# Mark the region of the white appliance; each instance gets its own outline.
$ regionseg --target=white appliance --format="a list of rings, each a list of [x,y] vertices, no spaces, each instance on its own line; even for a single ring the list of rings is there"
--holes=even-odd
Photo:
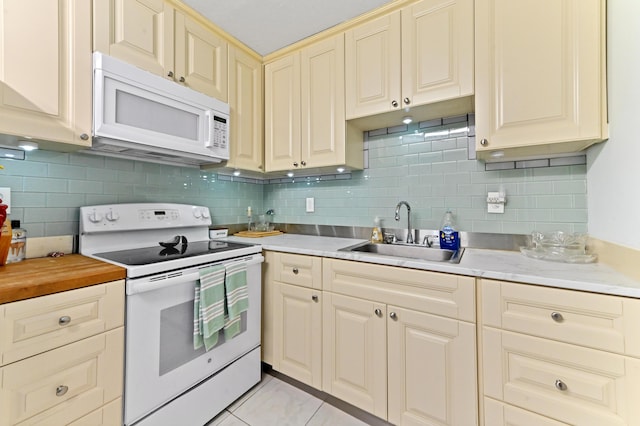
[[[194,166],[210,163],[218,163],[229,158],[229,105],[221,101],[96,51],[93,55],[93,147],[85,152],[160,163]]]
[[[143,203],[89,206],[80,208],[80,254],[122,266],[127,270],[126,286],[124,425],[148,426],[203,425],[261,380],[260,350],[261,304],[261,264],[263,260],[260,246],[207,239],[211,219],[207,207],[176,204]],[[208,351],[193,348],[194,292],[200,269],[219,264],[225,265],[234,262],[245,262],[247,269],[247,282],[249,297],[249,309],[241,314],[241,333],[226,342],[221,332],[217,346]]]

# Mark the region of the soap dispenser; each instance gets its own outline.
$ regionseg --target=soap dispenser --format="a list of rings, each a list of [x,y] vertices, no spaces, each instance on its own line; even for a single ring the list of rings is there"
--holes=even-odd
[[[454,215],[451,210],[447,210],[443,217],[442,222],[439,234],[440,238],[440,248],[445,249],[454,250],[458,250],[460,247],[459,234],[456,228]]]
[[[382,232],[380,226],[380,220],[377,216],[374,221],[374,226],[372,230],[370,241],[375,244],[382,243],[383,241],[383,237]]]

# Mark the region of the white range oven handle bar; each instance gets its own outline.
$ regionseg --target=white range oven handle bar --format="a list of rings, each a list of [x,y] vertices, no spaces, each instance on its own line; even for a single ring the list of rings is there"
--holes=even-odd
[[[126,293],[128,296],[157,290],[168,287],[186,282],[195,281],[199,281],[199,272],[196,271],[165,279],[155,281],[151,281],[147,279],[143,281],[127,283],[126,289]],[[237,262],[244,262],[248,266],[258,264],[264,262],[264,257],[261,255],[253,255],[252,257],[246,260],[225,261],[204,266],[209,267],[217,265],[231,264]]]

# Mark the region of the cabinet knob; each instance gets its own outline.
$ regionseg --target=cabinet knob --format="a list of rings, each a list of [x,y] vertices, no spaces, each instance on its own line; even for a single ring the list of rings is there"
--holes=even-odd
[[[58,323],[61,327],[62,326],[69,324],[71,322],[71,318],[68,316],[63,316],[59,318]]]
[[[306,166],[306,161],[301,161],[301,165],[304,166]]]
[[[383,316],[382,315],[382,313],[381,309],[377,308],[374,311],[375,315],[379,317]]]
[[[169,71],[167,75],[168,77],[173,78],[174,76],[174,75],[173,71]]]
[[[411,102],[411,100],[407,97],[406,96],[403,100],[403,101],[405,105],[409,105]]]
[[[399,104],[398,103],[396,100],[393,100],[391,103],[392,107],[396,108],[396,106],[397,108]]]
[[[186,77],[181,76],[179,79],[180,82],[184,83],[186,81],[185,78]]]
[[[64,385],[59,385],[61,386],[57,386],[56,391],[56,396],[60,397],[65,395],[68,391],[68,386]]]
[[[558,312],[552,312],[551,314],[551,318],[556,322],[563,322],[564,319],[562,314]]]
[[[296,162],[294,162],[293,165],[294,167],[298,167],[298,163]]]
[[[391,319],[396,320],[397,320],[397,314],[395,312],[391,312],[389,315]]]
[[[482,140],[481,138],[480,145],[485,146],[489,145],[488,144],[488,140],[485,138],[483,138]]]
[[[569,388],[567,386],[562,380],[558,379],[555,382],[555,388],[561,391],[565,391]]]
[[[83,132],[80,136],[81,139],[86,141],[86,140],[90,139],[89,138],[88,134],[84,133]]]
[[[318,302],[319,299],[317,295],[312,295],[312,301],[317,302]]]
[[[292,271],[296,276],[299,272],[299,271],[297,267],[294,267],[292,270]]]

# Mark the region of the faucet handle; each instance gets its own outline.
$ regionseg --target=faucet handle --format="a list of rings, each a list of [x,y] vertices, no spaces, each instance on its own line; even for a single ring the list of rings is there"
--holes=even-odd
[[[393,233],[385,233],[384,236],[384,243],[388,244],[392,244],[397,242],[397,239],[395,234]]]

